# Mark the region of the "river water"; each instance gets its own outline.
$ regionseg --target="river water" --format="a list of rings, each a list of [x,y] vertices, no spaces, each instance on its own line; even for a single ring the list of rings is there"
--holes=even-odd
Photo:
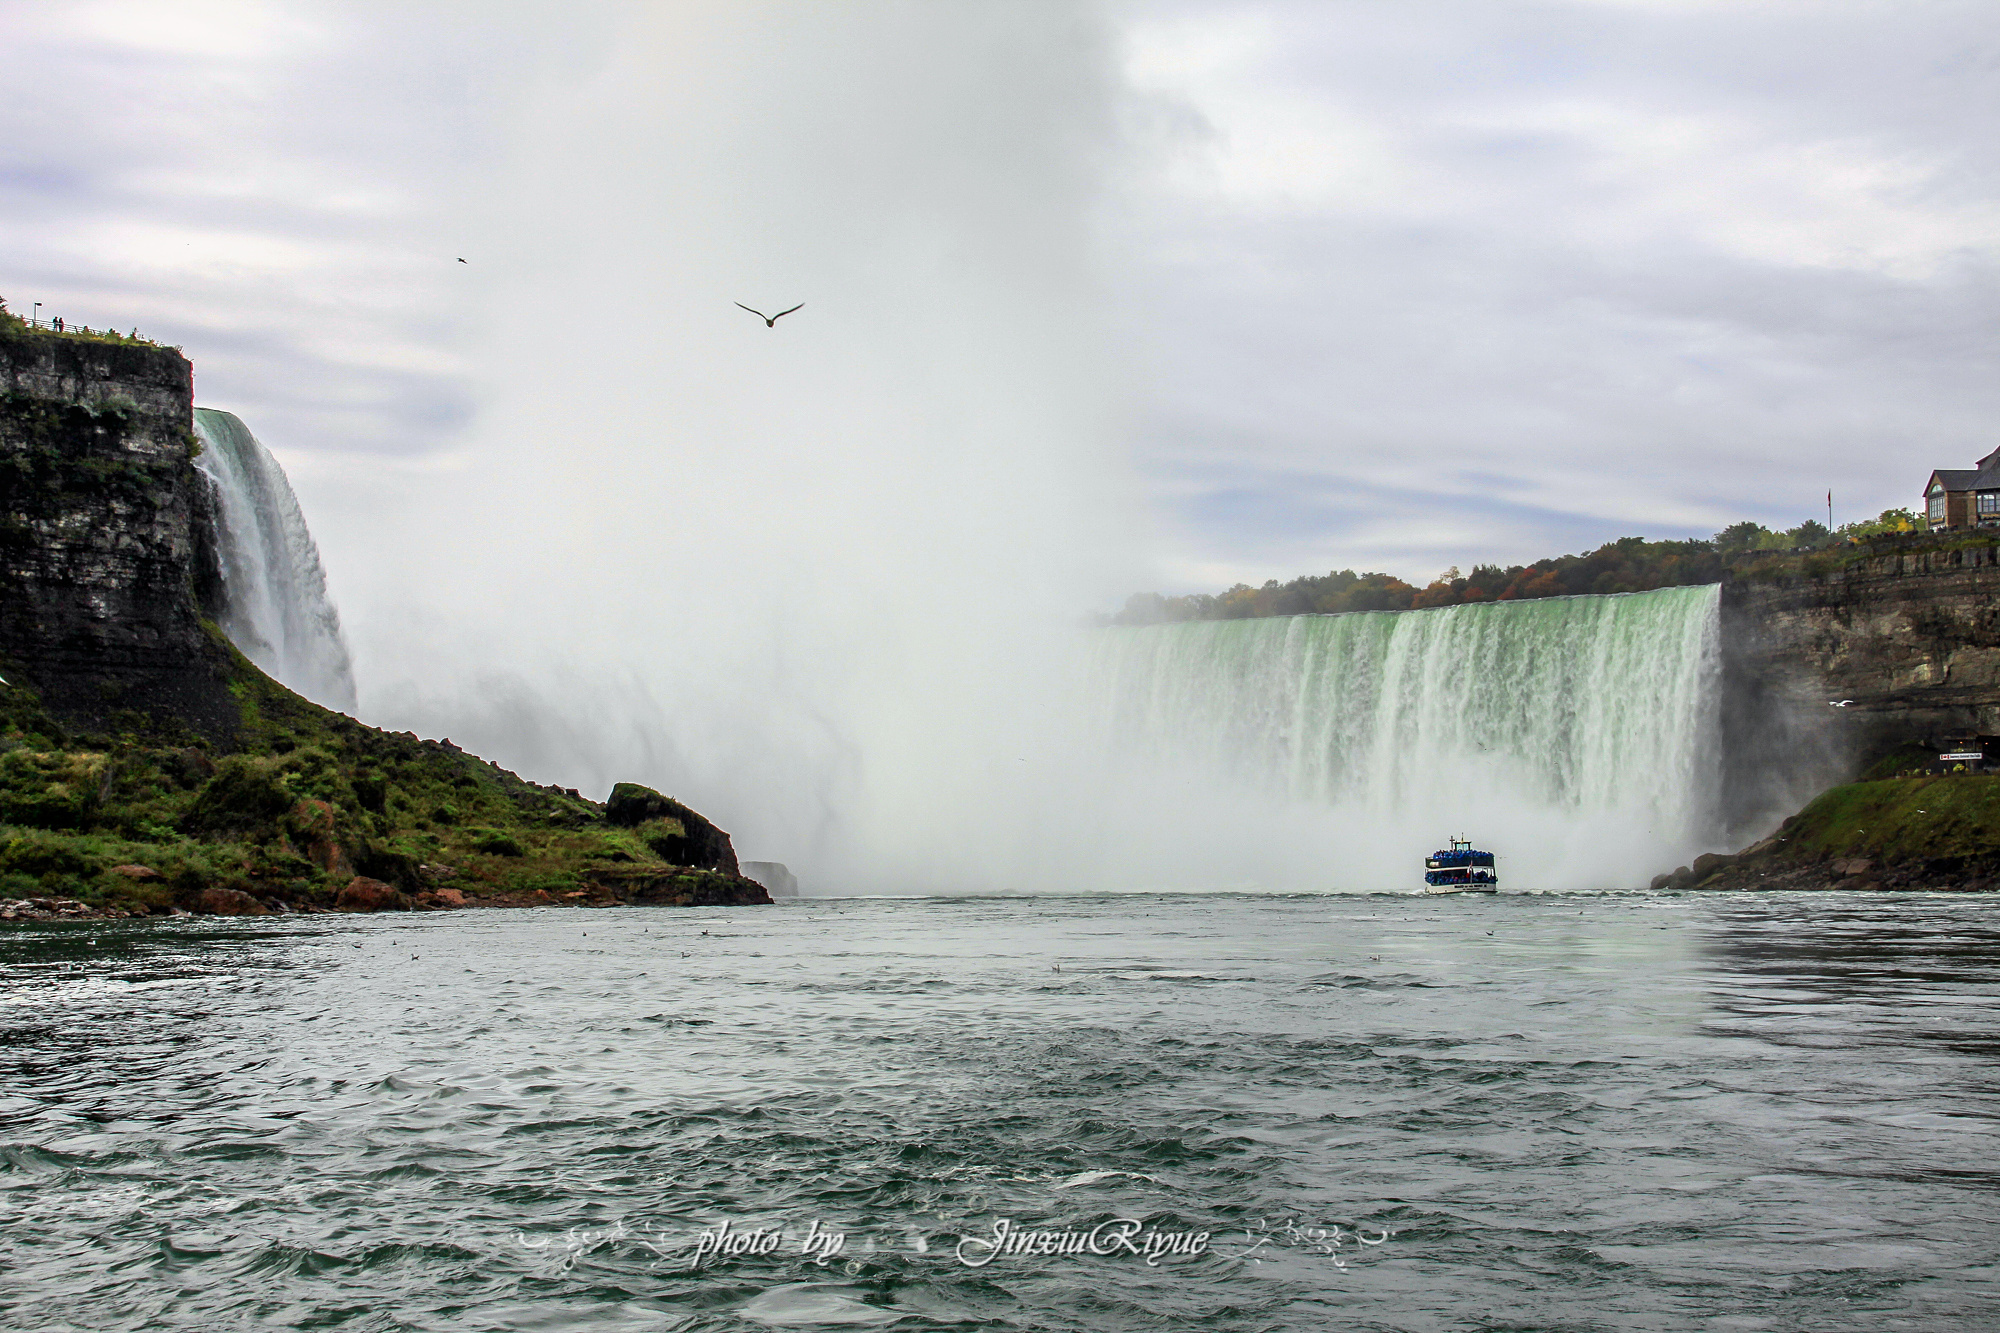
[[[906,1329],[1926,1329],[1999,1326],[2000,901],[1943,896],[1502,896],[1493,898],[1183,896],[821,901],[775,908],[575,910],[9,927],[0,932],[0,1326],[8,1329],[703,1330],[882,1325]],[[996,1226],[1091,1236],[1102,1253],[994,1253]],[[771,1253],[722,1253],[761,1229]]]

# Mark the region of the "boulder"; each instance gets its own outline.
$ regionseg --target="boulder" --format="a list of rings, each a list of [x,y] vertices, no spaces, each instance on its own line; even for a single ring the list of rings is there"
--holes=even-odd
[[[618,783],[606,801],[606,821],[614,826],[635,828],[662,820],[662,827],[646,839],[648,846],[672,864],[719,871],[735,877],[740,872],[729,835],[683,804],[637,783]]]
[[[451,909],[463,908],[467,902],[465,894],[460,890],[453,888],[440,888],[432,892],[431,896],[438,905]]]
[[[1690,869],[1691,877],[1695,882],[1704,879],[1718,870],[1726,868],[1735,863],[1735,856],[1710,852],[1695,857]]]
[[[268,907],[249,893],[239,890],[220,887],[208,887],[196,896],[189,905],[197,913],[221,916],[253,916],[270,914]]]
[[[337,895],[336,906],[340,911],[355,912],[372,912],[390,910],[410,910],[410,901],[391,884],[364,876],[356,876]]]
[[[363,839],[352,858],[354,870],[363,876],[387,882],[406,892],[417,892],[428,886],[419,870],[420,862],[416,857],[397,851],[390,847]]]
[[[126,864],[113,867],[111,873],[122,876],[137,882],[150,882],[164,880],[165,876],[157,870],[147,866],[136,864]]]

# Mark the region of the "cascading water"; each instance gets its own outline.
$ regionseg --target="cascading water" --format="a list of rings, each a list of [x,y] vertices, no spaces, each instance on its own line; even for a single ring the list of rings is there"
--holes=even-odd
[[[236,415],[223,411],[197,407],[194,426],[203,446],[196,464],[215,486],[218,546],[224,586],[223,629],[246,656],[283,684],[323,705],[352,711],[356,699],[350,660],[335,607],[328,596],[320,556],[283,469]]]
[[[1405,862],[1462,831],[1513,853],[1514,881],[1542,887],[1631,887],[1714,838],[1721,773],[1719,589],[1708,586],[1636,594],[1558,598],[1424,610],[1190,623],[1104,631],[1093,661],[1107,748],[1131,771],[1179,771],[1185,779],[1336,817],[1319,852],[1328,865],[1367,866],[1359,887],[1409,887]]]

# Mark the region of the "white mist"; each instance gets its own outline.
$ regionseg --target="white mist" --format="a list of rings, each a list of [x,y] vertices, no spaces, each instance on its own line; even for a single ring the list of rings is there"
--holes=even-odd
[[[378,512],[380,564],[348,580],[366,719],[452,740],[533,776],[601,794],[617,779],[642,781],[679,795],[732,832],[742,856],[790,863],[809,892],[1050,887],[1014,772],[998,787],[989,770],[1043,751],[1080,615],[1128,586],[1133,538],[1122,488],[1116,391],[1099,314],[1093,209],[1111,134],[1115,64],[1103,33],[1068,6],[679,6],[631,16],[605,65],[532,99],[519,160],[466,208],[465,280],[481,283],[490,331],[475,364],[484,386],[472,442],[455,470],[400,476]],[[805,302],[773,330],[734,302],[773,310]]]

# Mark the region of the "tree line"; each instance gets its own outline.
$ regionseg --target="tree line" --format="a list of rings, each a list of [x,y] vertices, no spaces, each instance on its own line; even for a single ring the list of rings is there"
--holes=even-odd
[[[1218,595],[1135,593],[1108,623],[1122,625],[1425,608],[1476,602],[1522,600],[1556,596],[1634,592],[1718,582],[1729,558],[1757,551],[1785,552],[1823,549],[1863,538],[1921,530],[1919,521],[1908,509],[1891,509],[1874,518],[1831,529],[1813,519],[1778,532],[1753,522],[1736,523],[1707,539],[1653,541],[1638,537],[1624,537],[1586,553],[1553,557],[1522,566],[1477,565],[1466,575],[1455,566],[1421,588],[1385,573],[1342,570],[1254,587],[1240,583]]]

